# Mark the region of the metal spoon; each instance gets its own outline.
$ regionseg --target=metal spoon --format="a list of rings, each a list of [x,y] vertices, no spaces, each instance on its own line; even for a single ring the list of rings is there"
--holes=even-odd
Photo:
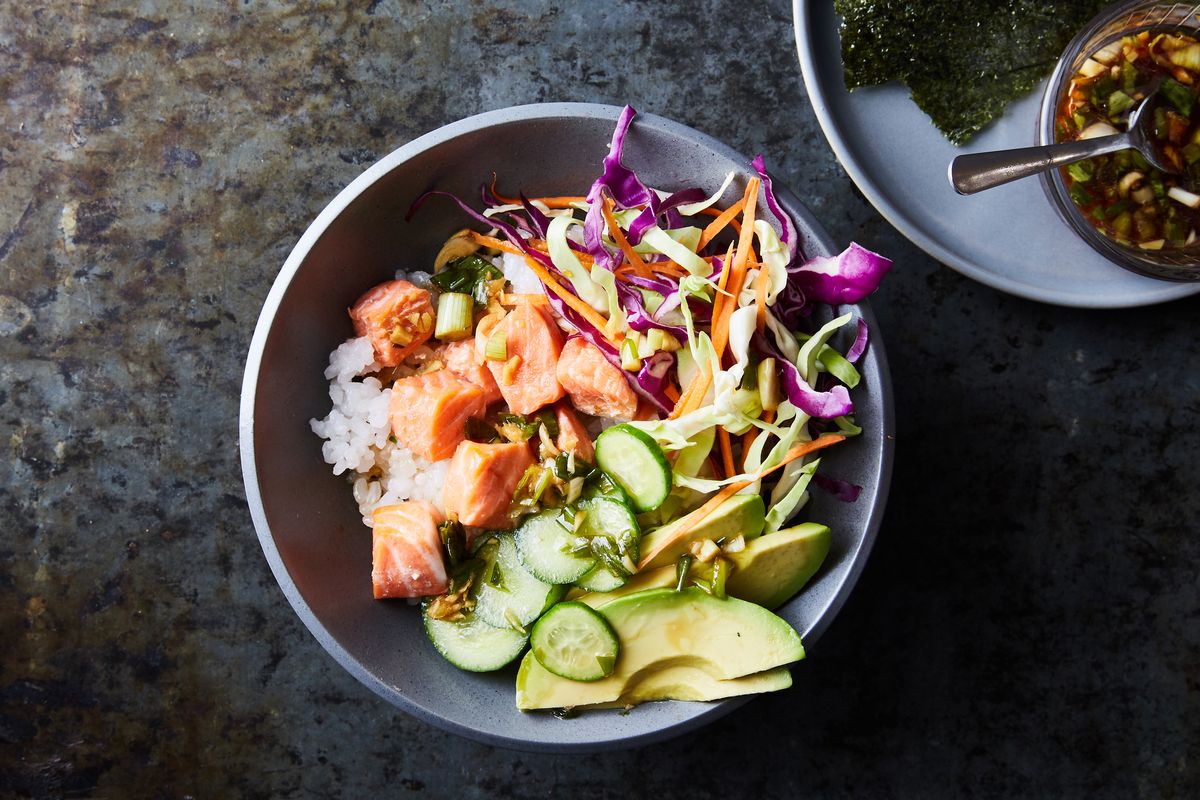
[[[1179,172],[1173,167],[1163,162],[1152,141],[1150,128],[1153,123],[1153,109],[1156,92],[1152,92],[1131,111],[1126,132],[1057,144],[964,155],[954,158],[949,167],[948,176],[952,185],[959,194],[968,195],[1061,166],[1096,156],[1132,148],[1137,150],[1154,166],[1166,173]]]

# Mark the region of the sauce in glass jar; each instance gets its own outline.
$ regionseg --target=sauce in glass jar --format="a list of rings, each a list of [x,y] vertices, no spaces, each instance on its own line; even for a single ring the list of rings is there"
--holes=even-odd
[[[1061,169],[1068,193],[1085,218],[1099,231],[1121,244],[1152,250],[1184,248],[1195,244],[1200,233],[1200,39],[1175,31],[1142,31],[1110,42],[1086,59],[1072,80],[1056,115],[1055,130],[1059,142],[1116,134],[1127,127],[1131,110],[1157,88],[1151,134],[1161,160],[1174,166],[1180,174],[1168,174],[1154,167],[1136,150],[1127,150],[1078,162]]]

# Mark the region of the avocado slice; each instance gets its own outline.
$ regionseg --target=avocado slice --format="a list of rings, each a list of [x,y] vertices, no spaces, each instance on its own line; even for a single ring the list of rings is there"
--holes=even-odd
[[[731,556],[734,568],[726,583],[727,593],[770,609],[778,608],[799,591],[818,570],[826,557],[830,547],[831,533],[827,526],[814,523],[805,523],[778,531],[749,542],[744,550]]]
[[[593,705],[586,708],[623,708],[645,702],[667,700],[694,701],[711,701],[737,696],[777,691],[791,687],[792,678],[788,667],[783,666],[738,678],[723,680],[714,678],[702,669],[686,665],[675,665],[650,672],[627,688],[617,700]]]
[[[682,535],[676,533],[686,520],[686,516],[646,534],[640,544],[642,559],[640,571],[673,564],[690,546],[692,542],[707,539],[717,540],[723,537],[731,539],[740,534],[748,541],[761,535],[765,525],[765,506],[759,494],[737,494],[726,500],[695,526]]]
[[[761,672],[804,658],[804,650],[798,634],[783,620],[762,607],[734,598],[718,599],[694,587],[678,592],[668,588],[647,590],[617,598],[597,609],[611,622],[622,647],[613,675],[588,684],[561,678],[544,669],[528,652],[523,660],[517,678],[516,705],[520,709],[572,707],[617,701],[651,673],[682,666],[700,670],[722,682]]]
[[[726,584],[726,591],[733,596],[772,609],[778,608],[800,590],[820,568],[830,548],[831,534],[829,527],[816,523],[805,523],[756,538],[740,552],[726,555],[735,566]],[[674,587],[676,583],[676,568],[672,565],[643,571],[632,576],[626,584],[610,592],[577,594],[571,598],[597,608],[619,597],[652,588]]]

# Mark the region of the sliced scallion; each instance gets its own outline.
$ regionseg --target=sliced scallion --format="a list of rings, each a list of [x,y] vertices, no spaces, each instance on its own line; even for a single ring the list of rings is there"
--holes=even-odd
[[[503,331],[497,331],[490,336],[487,341],[484,354],[487,360],[506,362],[508,358],[506,336]]]
[[[440,295],[437,308],[435,337],[443,341],[459,341],[472,336],[474,301],[470,295],[456,292],[445,292]]]
[[[632,336],[628,336],[623,340],[620,352],[622,368],[626,371],[633,372],[637,372],[642,367],[642,362],[639,356],[636,339]]]

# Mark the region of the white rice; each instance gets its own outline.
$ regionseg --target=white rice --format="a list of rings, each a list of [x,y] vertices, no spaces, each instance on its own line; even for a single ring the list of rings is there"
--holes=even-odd
[[[441,508],[442,487],[449,461],[431,463],[418,457],[405,447],[390,441],[391,429],[388,415],[391,391],[370,374],[378,370],[369,338],[348,339],[331,353],[329,366],[324,374],[330,381],[329,393],[333,407],[326,418],[310,420],[312,431],[323,439],[322,454],[336,476],[349,472],[354,496],[365,524],[372,525],[372,513],[378,507],[411,499],[426,499]]]
[[[541,282],[527,264],[524,258],[504,251],[498,265],[505,277],[511,284],[513,293],[534,294],[542,294]]]

